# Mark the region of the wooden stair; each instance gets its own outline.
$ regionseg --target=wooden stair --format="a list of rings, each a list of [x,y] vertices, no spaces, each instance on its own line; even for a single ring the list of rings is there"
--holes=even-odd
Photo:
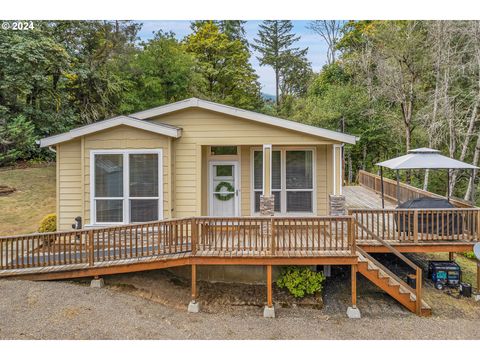
[[[396,300],[412,312],[416,313],[416,296],[415,291],[402,280],[383,265],[367,253],[363,251],[357,251],[358,259],[358,270],[361,274]],[[431,316],[431,307],[426,302],[422,300],[421,312],[421,316]]]

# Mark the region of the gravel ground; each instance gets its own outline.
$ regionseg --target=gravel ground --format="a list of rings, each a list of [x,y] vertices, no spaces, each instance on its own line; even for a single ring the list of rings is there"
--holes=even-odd
[[[107,287],[102,289],[90,289],[85,282],[32,282],[16,280],[0,280],[0,339],[7,339],[480,339],[480,304],[470,299],[457,299],[426,286],[425,297],[434,308],[434,315],[429,318],[420,318],[406,311],[393,300],[359,277],[359,305],[363,318],[358,320],[348,320],[345,315],[349,296],[347,271],[337,273],[335,280],[327,282],[324,300],[325,307],[321,310],[303,307],[278,308],[276,319],[263,319],[262,307],[254,303],[242,305],[248,298],[233,294],[242,294],[241,285],[233,289],[223,285],[200,284],[200,301],[204,310],[197,314],[188,314],[185,309],[189,299],[188,282],[173,277],[166,271],[153,271],[148,273],[111,276],[106,278]],[[249,290],[248,295],[260,292]]]

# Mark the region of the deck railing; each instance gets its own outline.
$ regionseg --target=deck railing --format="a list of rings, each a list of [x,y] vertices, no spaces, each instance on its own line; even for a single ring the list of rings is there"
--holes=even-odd
[[[357,221],[362,224],[362,227],[355,227],[355,238],[358,242],[375,239],[372,234],[384,240],[418,243],[419,242],[447,241],[474,242],[480,240],[480,209],[476,208],[465,209],[467,208],[453,209],[350,209],[349,214],[354,216]]]
[[[400,183],[400,202],[404,202],[413,199],[423,197],[446,198],[446,197],[427,191],[425,191],[404,183]],[[372,190],[378,193],[381,193],[381,177],[375,174],[360,170],[358,174],[358,180],[359,184]],[[386,199],[397,201],[397,185],[396,181],[384,177],[384,194]],[[455,198],[450,198],[450,203],[458,208],[471,208],[472,204],[467,201]]]
[[[94,265],[95,262],[121,260],[191,251],[191,219],[176,219],[149,223],[64,232],[44,233],[4,237],[0,237],[0,269],[12,269],[64,265],[83,264]]]
[[[321,252],[340,251],[349,251],[354,255],[353,217],[342,217],[238,217],[234,218],[202,217],[176,219],[147,223],[73,231],[0,237],[0,270],[83,264],[87,266],[119,260],[142,259],[183,253],[189,256],[201,255],[256,256],[302,256],[308,252],[321,257]]]

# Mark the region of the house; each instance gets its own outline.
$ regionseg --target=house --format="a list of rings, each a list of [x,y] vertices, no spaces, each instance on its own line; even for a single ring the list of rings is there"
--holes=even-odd
[[[17,277],[36,280],[67,279],[167,268],[179,268],[191,271],[191,299],[188,311],[198,311],[197,270],[238,268],[237,275],[244,279],[259,271],[267,286],[265,317],[273,316],[272,273],[275,266],[294,265],[343,265],[351,268],[351,306],[346,313],[352,317],[360,316],[357,306],[357,274],[361,274],[408,309],[420,315],[431,315],[431,309],[422,299],[422,268],[406,257],[405,253],[445,252],[452,258],[454,252],[470,251],[480,239],[480,209],[465,201],[445,199],[456,207],[424,209],[420,208],[398,209],[396,203],[420,197],[440,197],[431,193],[360,170],[357,186],[343,186],[342,145],[356,143],[354,136],[197,99],[188,100],[98,122],[41,140],[40,145],[57,151],[57,232],[0,237],[0,277]],[[409,284],[374,257],[373,253],[390,253],[409,267],[415,282]],[[75,218],[82,218],[81,229],[70,230]],[[477,288],[480,288],[480,264],[477,276]]]
[[[90,124],[40,141],[41,147],[55,147],[57,160],[57,230],[69,230],[76,217],[81,216],[85,228],[197,216],[233,217],[266,214],[271,210],[276,215],[327,215],[329,211],[329,195],[342,194],[342,145],[356,143],[354,136],[198,99],[192,98],[171,104]]]

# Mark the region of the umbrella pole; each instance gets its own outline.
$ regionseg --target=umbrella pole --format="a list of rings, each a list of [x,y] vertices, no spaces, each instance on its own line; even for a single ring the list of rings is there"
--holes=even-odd
[[[447,169],[447,201],[450,202],[450,169]]]
[[[399,170],[396,170],[397,189],[397,205],[400,205],[400,185]]]
[[[472,206],[475,207],[475,169],[472,169],[471,178],[472,176],[472,185],[471,196]]]
[[[383,171],[383,167],[380,167],[381,186],[382,203],[382,209],[384,209],[384,188]]]

